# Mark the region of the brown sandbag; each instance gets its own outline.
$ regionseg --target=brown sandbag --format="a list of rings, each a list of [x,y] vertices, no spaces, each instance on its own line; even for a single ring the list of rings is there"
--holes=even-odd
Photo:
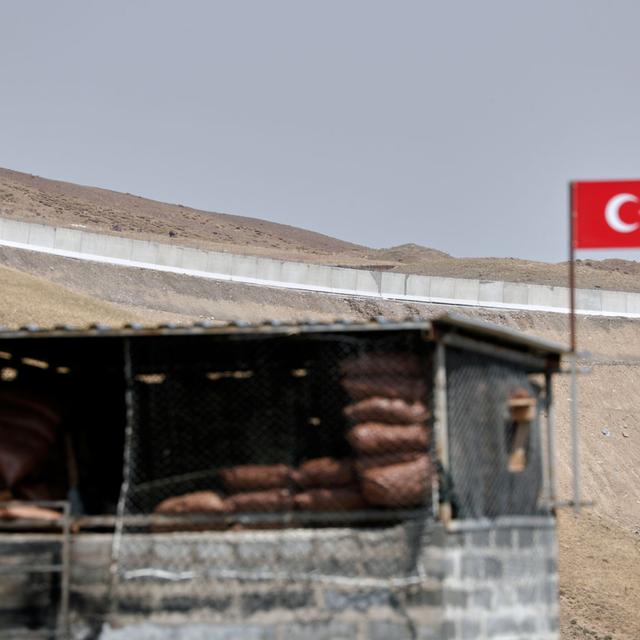
[[[402,424],[413,424],[426,421],[430,414],[422,402],[409,403],[401,399],[392,399],[380,397],[372,397],[347,406],[344,410],[344,414],[355,423],[368,422],[379,422],[397,425]]]
[[[291,468],[284,464],[274,464],[272,465],[241,465],[222,469],[219,474],[228,492],[231,493],[282,488],[286,488],[290,481]]]
[[[371,397],[399,398],[408,401],[416,401],[426,397],[428,390],[426,382],[423,378],[409,377],[394,377],[386,375],[346,377],[342,380],[342,385],[345,390],[354,401],[362,400]]]
[[[414,354],[406,353],[366,353],[343,360],[340,365],[340,369],[343,374],[347,376],[370,376],[374,375],[411,376],[418,377],[424,373],[424,364],[423,360]]]
[[[62,519],[62,513],[57,511],[32,505],[20,504],[16,504],[0,508],[0,520],[17,520],[24,519],[45,521],[50,522]]]
[[[303,488],[318,487],[331,487],[349,485],[355,481],[355,475],[352,460],[340,460],[329,457],[324,457],[310,460],[304,463],[297,469],[292,472],[292,478],[296,484]]]
[[[310,489],[294,496],[294,502],[297,509],[310,511],[351,511],[363,509],[367,506],[358,487],[342,487],[340,488],[322,488]]]
[[[390,465],[414,461],[420,458],[424,454],[416,452],[401,452],[397,453],[391,453],[379,455],[369,455],[361,456],[356,460],[355,464],[357,472],[359,473],[375,467],[389,466]]]
[[[429,431],[424,425],[390,425],[375,423],[363,423],[355,426],[347,433],[347,439],[350,445],[361,455],[384,455],[392,453],[411,452],[426,452],[429,440]]]
[[[216,493],[212,491],[199,491],[178,496],[174,496],[166,499],[157,505],[154,511],[159,514],[178,514],[201,513],[223,513],[229,510],[224,499]]]
[[[232,510],[239,512],[259,512],[264,513],[286,511],[292,509],[294,505],[293,499],[290,491],[286,489],[273,489],[269,490],[241,493],[237,493],[226,500]]]
[[[41,472],[47,461],[49,453],[55,442],[61,417],[54,405],[47,399],[36,394],[14,390],[0,391],[0,485],[12,488],[27,477]]]
[[[427,495],[430,473],[430,465],[427,456],[423,455],[415,461],[368,469],[362,473],[360,478],[363,497],[371,506],[390,507],[408,507],[424,505]]]

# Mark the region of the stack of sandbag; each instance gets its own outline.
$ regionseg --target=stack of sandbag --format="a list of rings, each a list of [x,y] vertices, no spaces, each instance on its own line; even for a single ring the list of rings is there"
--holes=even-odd
[[[212,491],[199,491],[182,495],[170,497],[164,500],[157,505],[155,509],[155,513],[166,515],[181,514],[193,514],[224,513],[229,510],[224,498],[217,493]]]
[[[418,506],[424,503],[427,494],[430,475],[429,459],[427,454],[430,434],[427,425],[429,412],[424,402],[427,390],[423,364],[415,355],[398,354],[366,354],[345,360],[341,366],[343,386],[354,402],[345,407],[344,413],[353,425],[346,436],[356,455],[355,465],[364,499],[369,505],[392,508]]]
[[[154,513],[165,516],[176,515],[188,515],[192,514],[205,515],[212,514],[216,515],[228,513],[231,507],[223,497],[218,492],[203,490],[166,498],[155,507]],[[227,527],[223,522],[215,523],[208,523],[178,524],[152,523],[152,531],[158,533],[182,531],[200,531],[223,530]]]
[[[292,479],[301,492],[294,494],[294,504],[299,510],[316,511],[350,511],[362,509],[365,505],[358,483],[352,460],[345,459],[341,460],[329,457],[308,460],[292,472]]]
[[[65,462],[61,447],[61,412],[54,398],[35,392],[11,388],[0,390],[0,492],[6,492],[12,499],[31,500],[51,500],[64,498],[67,492]]]
[[[220,470],[220,476],[228,494],[227,503],[231,511],[269,513],[286,511],[293,508],[293,497],[290,489],[291,479],[291,468],[284,464],[275,464],[271,465],[242,465]]]

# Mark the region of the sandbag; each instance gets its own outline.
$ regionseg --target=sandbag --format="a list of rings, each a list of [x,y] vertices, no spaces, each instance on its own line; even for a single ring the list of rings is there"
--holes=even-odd
[[[423,455],[415,461],[379,467],[374,467],[363,472],[360,477],[361,487],[363,496],[367,503],[373,506],[388,507],[408,507],[424,505],[429,488],[430,466],[427,456]]]
[[[410,376],[418,377],[424,374],[424,361],[416,355],[408,353],[379,353],[367,353],[345,359],[340,364],[341,373],[346,376],[368,376],[377,375]]]
[[[223,513],[229,510],[224,499],[216,493],[212,491],[200,491],[167,498],[157,505],[154,511],[159,514],[177,514],[200,513]]]
[[[0,396],[0,485],[12,488],[29,476],[37,475],[45,466],[49,452],[56,439],[61,417],[56,408],[45,399],[33,394],[17,391],[1,391]]]
[[[294,502],[297,509],[311,511],[351,511],[363,509],[367,506],[358,487],[343,487],[341,488],[322,488],[310,489],[294,496]]]
[[[352,460],[340,460],[329,457],[324,457],[307,461],[298,468],[292,472],[292,478],[296,484],[303,488],[316,487],[331,487],[347,485],[353,483],[355,478]]]
[[[275,464],[271,465],[243,465],[222,469],[219,473],[225,487],[229,493],[249,491],[255,491],[280,488],[286,488],[289,484],[291,471],[290,467],[284,464]]]
[[[62,513],[51,509],[31,505],[19,504],[13,504],[0,509],[0,520],[19,520],[23,519],[36,520],[50,522],[57,521],[62,518]]]
[[[392,399],[380,397],[372,397],[347,406],[344,410],[344,414],[355,423],[368,422],[378,422],[392,424],[412,424],[426,421],[430,414],[422,402],[409,403],[401,399]]]
[[[292,509],[294,505],[293,499],[290,491],[286,489],[273,489],[269,490],[243,493],[238,493],[228,498],[226,502],[230,505],[231,509],[238,512],[257,512],[264,513],[286,511]]]
[[[390,425],[375,423],[365,423],[354,426],[347,434],[347,439],[350,445],[361,455],[384,455],[392,453],[411,452],[425,452],[429,443],[428,430],[424,425]]]
[[[397,453],[390,453],[378,455],[366,455],[358,457],[355,462],[356,470],[359,473],[375,467],[387,466],[407,462],[411,462],[416,460],[425,454],[417,452],[399,452]]]
[[[342,380],[342,385],[345,390],[354,401],[362,400],[371,397],[397,398],[409,401],[423,400],[427,395],[428,388],[425,379],[412,377],[394,377],[387,375],[368,376],[346,377]]]

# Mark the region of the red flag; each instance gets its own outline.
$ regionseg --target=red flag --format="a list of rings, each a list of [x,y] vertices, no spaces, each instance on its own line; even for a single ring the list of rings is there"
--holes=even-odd
[[[579,249],[590,248],[607,248],[640,247],[640,181],[614,181],[610,182],[572,182],[572,211],[574,227],[574,247]]]

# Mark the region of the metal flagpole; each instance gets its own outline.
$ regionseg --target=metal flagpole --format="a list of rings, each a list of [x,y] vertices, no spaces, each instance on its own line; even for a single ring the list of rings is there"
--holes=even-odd
[[[574,183],[569,184],[569,212],[570,218],[569,241],[570,245],[569,250],[570,257],[569,262],[570,313],[570,338],[571,360],[571,397],[570,418],[572,438],[573,491],[574,513],[580,513],[581,491],[581,482],[579,466],[579,447],[577,393],[577,349],[575,305],[575,227],[576,217],[574,191]]]

